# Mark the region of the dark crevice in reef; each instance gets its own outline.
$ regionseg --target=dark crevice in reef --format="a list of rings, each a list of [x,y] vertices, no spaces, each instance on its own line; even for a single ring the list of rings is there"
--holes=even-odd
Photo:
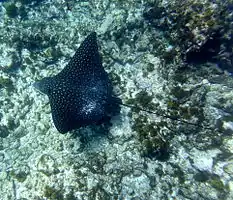
[[[208,62],[217,62],[217,56],[220,51],[221,43],[220,34],[218,33],[216,33],[212,38],[208,39],[204,45],[197,51],[191,51],[186,54],[186,62],[196,64],[202,64]]]

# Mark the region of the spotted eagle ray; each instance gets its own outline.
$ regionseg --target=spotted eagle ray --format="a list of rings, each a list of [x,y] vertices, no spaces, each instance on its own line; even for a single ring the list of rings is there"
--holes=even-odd
[[[47,95],[48,95],[51,108],[53,122],[55,126],[60,133],[65,133],[74,129],[88,125],[102,123],[111,114],[111,110],[119,99],[113,97],[112,85],[105,70],[103,69],[101,58],[98,50],[96,33],[93,32],[85,39],[69,62],[62,71],[55,76],[51,77],[47,77],[33,84],[38,90]]]
[[[47,95],[48,95],[51,108],[53,122],[55,126],[60,133],[65,133],[74,129],[94,124],[100,124],[110,119],[110,116],[119,112],[119,105],[123,105],[128,107],[133,108],[153,114],[192,125],[202,127],[202,125],[193,123],[164,114],[154,112],[135,106],[122,103],[121,100],[113,95],[113,90],[111,81],[109,79],[107,74],[102,65],[102,61],[98,49],[96,33],[92,32],[81,44],[72,58],[62,71],[53,77],[46,77],[34,84],[35,88]],[[209,129],[207,126],[203,128]]]

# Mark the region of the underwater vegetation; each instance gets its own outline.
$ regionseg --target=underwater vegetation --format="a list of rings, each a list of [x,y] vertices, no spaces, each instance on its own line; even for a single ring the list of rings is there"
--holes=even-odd
[[[76,200],[78,199],[74,196],[73,192],[71,192],[65,195],[63,193],[65,192],[60,189],[56,189],[50,186],[46,185],[44,189],[44,193],[43,196],[47,198],[49,200]]]
[[[165,161],[169,159],[169,141],[162,137],[161,133],[160,135],[161,127],[167,126],[165,122],[156,123],[154,122],[149,122],[147,117],[142,115],[139,115],[135,120],[132,127],[132,130],[137,132],[138,139],[142,146],[141,153],[142,157],[156,158],[156,159],[161,161]]]
[[[27,19],[28,6],[37,6],[44,0],[14,0],[13,2],[11,1],[3,1],[3,5],[6,10],[6,13],[9,18],[15,18],[19,16],[22,20]]]
[[[141,144],[141,155],[147,157],[151,158],[155,158],[161,161],[165,161],[170,158],[169,157],[169,141],[164,138],[163,137],[161,133],[161,128],[165,126],[166,126],[166,122],[160,121],[162,122],[154,122],[149,120],[147,115],[146,115],[140,113],[141,109],[147,109],[148,111],[159,110],[157,105],[151,101],[154,99],[153,95],[149,95],[146,91],[141,91],[135,95],[135,98],[130,98],[126,100],[126,104],[129,105],[133,106],[131,109],[133,120],[132,130],[136,132],[137,134],[138,140]],[[135,118],[133,115],[136,114]]]
[[[162,110],[159,105],[152,102],[153,99],[151,95],[144,91],[139,93],[133,98],[126,101],[127,104],[133,106],[131,110],[131,116],[133,120],[132,130],[137,133],[138,141],[142,144],[141,155],[147,157],[152,158],[156,158],[157,160],[164,161],[168,160],[170,152],[169,141],[177,134],[191,134],[195,131],[199,131],[202,129],[208,128],[208,121],[205,117],[203,109],[204,103],[203,98],[204,100],[207,90],[203,88],[194,88],[191,90],[186,90],[177,86],[173,86],[167,96],[167,110]],[[210,137],[209,140],[211,146],[211,141],[215,141],[215,137],[211,136],[211,132],[215,129],[210,127],[208,135],[205,130],[206,137]],[[156,116],[162,116],[163,119],[157,122],[151,120],[149,116],[151,114]],[[176,124],[180,122],[184,125],[180,125],[177,129]],[[170,122],[166,120],[166,118],[170,119]],[[207,143],[205,147],[208,148]],[[174,85],[178,85],[176,82]],[[143,108],[144,112],[141,112]],[[196,123],[191,123],[194,121]]]
[[[18,14],[18,9],[14,3],[10,3],[12,4],[5,5],[6,13],[10,18],[13,18],[17,16]]]
[[[5,138],[10,134],[8,128],[5,126],[0,126],[0,138]]]
[[[1,88],[5,88],[12,89],[13,87],[13,83],[10,78],[6,78],[0,77],[0,90]]]
[[[211,82],[211,77],[222,75],[224,71],[231,75],[233,68],[233,48],[232,50],[233,40],[232,38],[233,32],[232,24],[233,20],[233,11],[232,9],[233,1],[190,0],[184,1],[172,0],[165,3],[159,0],[148,3],[144,11],[143,16],[149,26],[156,30],[160,30],[169,41],[169,44],[165,45],[155,39],[155,46],[159,46],[157,55],[164,61],[160,68],[160,74],[169,81],[167,104],[167,109],[166,114],[190,121],[194,121],[200,125],[204,122],[204,126],[210,124],[214,125],[213,130],[205,131],[205,135],[202,131],[194,130],[190,131],[190,126],[185,128],[180,127],[180,131],[186,134],[199,131],[199,138],[195,135],[188,135],[194,140],[198,141],[197,146],[201,149],[207,149],[212,147],[221,146],[223,133],[222,127],[226,120],[226,117],[220,118],[218,122],[213,120],[208,122],[205,115],[205,102],[210,88],[204,85],[195,87],[190,87],[190,82],[200,81],[205,78]],[[214,68],[207,64],[209,62],[215,64],[221,71]],[[223,112],[227,112],[226,116],[231,116],[233,115],[221,108]],[[228,79],[222,78],[221,84],[223,84]],[[226,105],[225,103],[219,104]]]
[[[144,12],[144,18],[154,27],[162,29],[168,39],[169,38],[172,49],[164,55],[166,60],[170,60],[178,56],[182,57],[183,62],[192,63],[203,63],[207,61],[217,62],[220,68],[232,72],[232,64],[233,52],[232,48],[233,41],[232,37],[233,31],[232,23],[233,19],[232,0],[228,1],[223,1],[219,0],[215,1],[207,0],[204,1],[200,0],[189,0],[181,2],[178,0],[172,0],[163,5],[162,1],[157,1],[148,5],[148,7]],[[170,55],[170,58],[167,56]]]

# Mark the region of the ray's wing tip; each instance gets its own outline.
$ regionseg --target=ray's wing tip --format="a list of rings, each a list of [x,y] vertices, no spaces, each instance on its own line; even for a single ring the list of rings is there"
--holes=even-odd
[[[97,34],[94,30],[93,32],[89,33],[87,37],[86,35],[86,37],[83,41],[80,46],[82,50],[82,48],[83,46],[85,50],[88,46],[95,46],[93,45],[97,44]]]
[[[95,37],[96,38],[97,37],[97,33],[94,31],[93,31],[88,35],[91,37]]]
[[[97,34],[94,30],[94,32],[92,32],[88,35],[87,40],[91,41],[95,41],[93,42],[97,41]]]

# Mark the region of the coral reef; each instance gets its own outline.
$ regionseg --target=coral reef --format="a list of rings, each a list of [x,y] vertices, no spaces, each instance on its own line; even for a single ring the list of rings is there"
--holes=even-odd
[[[172,0],[166,3],[162,1],[156,1],[150,4],[151,6],[144,11],[144,18],[148,20],[154,27],[162,29],[167,38],[168,38],[172,48],[168,51],[164,50],[164,58],[167,62],[172,58],[179,56],[183,56],[183,62],[194,63],[210,61],[218,62],[219,67],[230,72],[231,74],[233,52],[231,47],[233,43],[232,38],[232,23],[233,17],[231,8],[233,3],[231,0],[227,1],[223,1],[219,0],[215,1],[207,0],[203,1],[199,0],[189,0],[181,2],[176,0]],[[167,58],[169,54],[171,58]]]
[[[0,198],[5,199],[88,199],[210,199],[215,200],[222,199],[233,200],[233,159],[233,138],[233,106],[232,78],[220,70],[212,62],[222,63],[231,57],[231,20],[232,1],[210,1],[190,0],[184,1],[172,0],[168,1],[140,0],[111,1],[107,0],[79,1],[44,1],[13,0],[0,3],[0,120],[0,193]],[[96,31],[104,68],[112,79],[114,86],[114,93],[121,98],[123,103],[131,105],[131,107],[121,106],[120,115],[113,118],[107,130],[104,126],[88,126],[63,135],[58,133],[52,124],[51,111],[48,99],[33,89],[32,84],[43,77],[56,75],[61,71],[84,39],[91,31]],[[5,9],[13,3],[17,9],[17,16],[11,18]],[[211,58],[198,63],[193,63],[193,58],[200,59],[200,53],[208,54]],[[198,125],[183,123],[184,120]],[[21,16],[21,9],[26,12]],[[217,46],[210,46],[214,41]],[[167,115],[171,118],[162,117]]]

